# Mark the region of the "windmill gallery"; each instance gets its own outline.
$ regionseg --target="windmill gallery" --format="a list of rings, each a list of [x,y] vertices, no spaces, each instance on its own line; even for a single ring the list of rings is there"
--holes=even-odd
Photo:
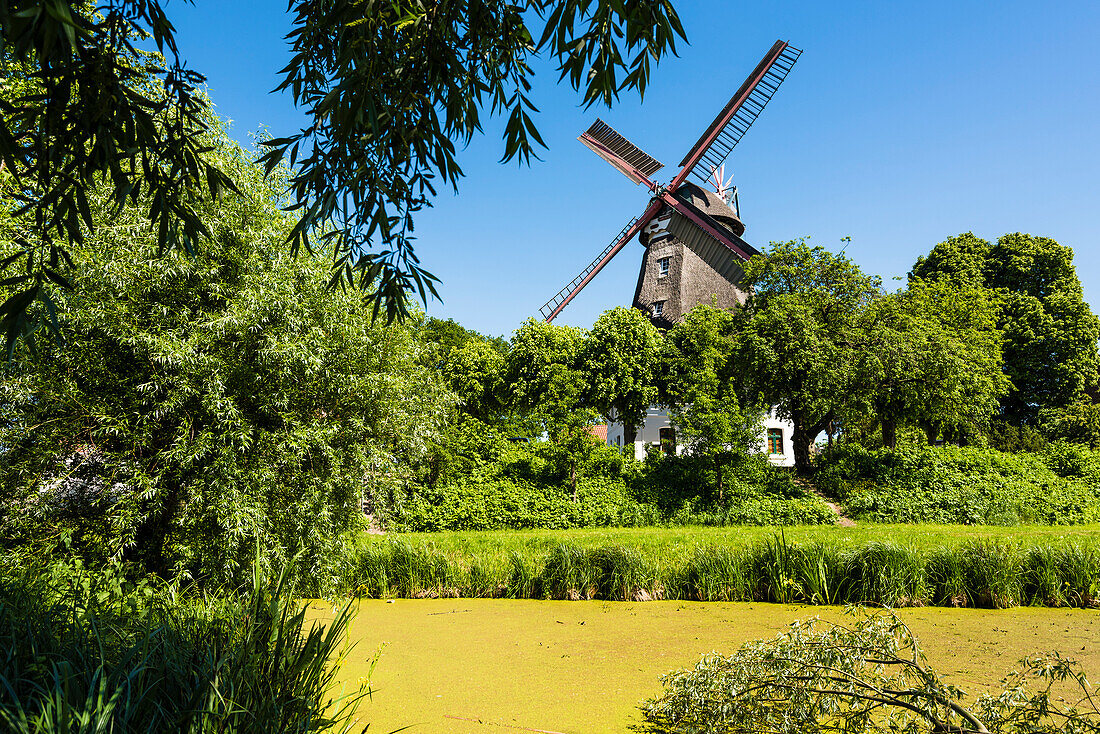
[[[782,40],[776,41],[680,163],[680,171],[666,187],[650,178],[664,166],[599,119],[578,138],[581,142],[636,184],[645,184],[653,196],[642,214],[630,220],[609,245],[581,272],[539,310],[548,323],[557,317],[567,305],[636,235],[644,250],[633,302],[634,307],[645,311],[658,328],[668,329],[698,304],[714,303],[721,308],[737,308],[748,296],[739,286],[743,273],[740,264],[759,252],[742,238],[746,227],[741,220],[736,188],[725,175],[724,162],[766,106],[802,53]],[[644,457],[645,445],[659,443],[667,450],[676,450],[675,431],[665,411],[652,405],[641,428],[634,436],[627,436],[622,422],[608,425],[607,442],[613,445],[634,444],[635,456]],[[766,443],[760,447],[773,463],[789,466],[795,463],[789,440],[794,427],[770,411],[764,420]]]

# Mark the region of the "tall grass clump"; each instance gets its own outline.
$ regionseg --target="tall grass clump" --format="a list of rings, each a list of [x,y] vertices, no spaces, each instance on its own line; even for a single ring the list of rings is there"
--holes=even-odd
[[[455,586],[456,574],[446,556],[429,545],[414,544],[402,539],[388,539],[384,542],[371,545],[361,550],[352,576],[356,593],[362,596],[374,598],[391,597],[405,597],[458,596],[458,591]]]
[[[286,732],[350,731],[354,707],[365,690],[334,700],[331,693],[340,656],[346,654],[347,606],[326,626],[307,623],[305,607],[296,599],[285,572],[274,579],[254,573],[251,584],[242,590],[196,591],[160,582],[128,580],[117,565],[91,572],[76,562],[37,563],[8,556],[0,581],[0,728],[12,732]]]
[[[791,603],[801,600],[801,590],[798,584],[796,569],[798,561],[798,549],[796,545],[787,543],[785,535],[780,534],[767,539],[753,546],[747,558],[754,588],[753,599],[781,603]]]
[[[845,566],[846,588],[845,601],[849,603],[864,603],[881,604],[893,607],[910,606],[924,603],[927,594],[923,561],[917,552],[891,543],[871,542],[849,553]]]
[[[988,608],[1006,608],[1020,604],[1022,600],[1024,579],[1023,553],[1019,545],[992,541],[971,541],[961,547],[966,573],[968,594],[974,606]]]
[[[506,585],[506,593],[509,598],[527,599],[543,597],[543,579],[537,568],[523,556],[513,550],[509,556],[510,573]]]
[[[541,575],[543,591],[553,599],[594,599],[598,592],[598,574],[595,566],[589,562],[588,550],[573,543],[558,543],[551,548],[545,561]]]
[[[798,547],[795,571],[803,602],[816,605],[832,605],[840,603],[844,597],[844,584],[846,576],[846,557],[838,548],[817,542]]]
[[[749,565],[746,561],[744,552],[726,546],[710,545],[695,548],[694,553],[678,576],[677,584],[683,597],[700,601],[740,601],[751,600],[753,596],[753,583]]]
[[[1100,583],[1100,554],[1095,547],[1087,547],[1075,543],[1063,546],[1042,545],[1029,548],[1024,556],[1024,571],[1022,587],[1023,598],[1033,605],[1090,607],[1096,605]]]
[[[418,544],[406,539],[385,539],[363,548],[348,586],[362,596],[507,596],[513,598],[594,599],[636,601],[661,598],[706,601],[756,601],[823,605],[846,604],[967,606],[997,608],[1026,604],[1091,607],[1100,605],[1100,544],[1066,539],[1028,546],[1017,540],[981,540],[919,549],[895,542],[870,541],[846,546],[833,542],[794,542],[782,531],[750,545],[706,543],[669,552],[670,547],[608,543],[592,547],[579,542],[533,543],[501,555],[498,548],[481,546],[442,553],[433,542]]]
[[[967,562],[959,548],[955,547],[936,548],[928,553],[925,559],[925,574],[930,603],[941,606],[960,607],[968,606],[970,602],[967,574]]]

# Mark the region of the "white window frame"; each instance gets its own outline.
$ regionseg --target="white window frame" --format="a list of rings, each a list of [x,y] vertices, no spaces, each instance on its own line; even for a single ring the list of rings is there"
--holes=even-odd
[[[666,257],[658,258],[658,278],[664,278],[669,275],[670,265],[670,257]]]
[[[664,300],[660,301],[653,302],[653,315],[657,317],[663,316],[663,310],[665,302]]]

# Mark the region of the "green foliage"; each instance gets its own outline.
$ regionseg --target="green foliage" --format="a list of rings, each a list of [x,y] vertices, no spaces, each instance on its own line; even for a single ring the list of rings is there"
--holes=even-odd
[[[206,134],[212,120],[206,101],[197,89],[206,79],[184,65],[175,42],[173,28],[157,0],[115,3],[92,12],[86,2],[51,1],[0,3],[0,44],[5,80],[0,90],[0,211],[15,218],[15,232],[0,264],[7,285],[18,285],[18,293],[0,305],[0,331],[5,336],[8,359],[17,338],[25,338],[43,326],[57,327],[53,314],[58,290],[72,288],[68,273],[74,263],[72,247],[100,224],[95,215],[92,188],[99,188],[117,209],[141,199],[144,217],[161,252],[178,247],[191,251],[194,242],[212,236],[201,210],[205,200],[238,189],[207,146]],[[152,36],[158,55],[138,51],[141,40]]]
[[[0,524],[7,542],[35,542],[39,535],[67,527],[75,531],[74,546],[91,558],[122,557],[142,562],[147,570],[166,575],[185,568],[197,578],[241,579],[258,541],[273,565],[301,552],[301,570],[322,587],[331,585],[342,533],[361,524],[365,476],[369,496],[423,454],[451,399],[436,373],[421,364],[422,345],[411,325],[382,326],[371,321],[371,308],[358,293],[327,293],[322,282],[326,264],[314,258],[293,258],[281,249],[289,222],[280,209],[278,182],[266,178],[223,133],[210,155],[235,176],[245,193],[227,196],[200,211],[214,239],[191,258],[179,251],[163,254],[139,204],[110,211],[110,192],[97,192],[94,215],[103,226],[73,251],[78,289],[57,301],[60,329],[68,344],[47,344],[35,355],[21,350],[18,361],[6,367],[0,387],[6,407],[0,430]]]
[[[793,623],[789,631],[772,639],[745,643],[735,655],[706,654],[694,668],[662,676],[663,693],[641,705],[647,723],[639,729],[655,734],[697,734],[716,732],[939,732],[1021,734],[1100,731],[1100,713],[1083,672],[1057,654],[1020,661],[1018,669],[1001,682],[1000,690],[984,693],[967,706],[964,691],[946,681],[930,666],[911,630],[891,611],[871,613],[859,608],[848,610],[856,619],[850,624],[832,624],[813,619]],[[1071,699],[1059,695],[1067,686]]]
[[[1031,544],[1002,540],[974,540],[922,547],[881,541],[842,544],[835,542],[795,542],[782,532],[751,543],[678,543],[676,555],[668,558],[647,545],[599,536],[601,542],[583,543],[551,536],[505,553],[489,539],[467,538],[456,544],[392,536],[362,544],[346,568],[345,587],[362,596],[437,597],[442,596],[630,600],[671,599],[820,604],[853,604],[1003,608],[1023,604],[1091,608],[1100,605],[1100,549],[1094,540],[1083,543],[1063,539]]]
[[[537,528],[628,527],[669,523],[679,525],[781,525],[832,523],[836,515],[810,492],[793,482],[789,471],[772,466],[761,455],[741,456],[726,468],[726,492],[720,499],[714,489],[715,466],[707,457],[654,455],[642,465],[612,447],[594,444],[578,467],[575,496],[570,479],[559,467],[558,448],[552,442],[511,442],[499,429],[468,419],[450,427],[416,482],[392,490],[390,496],[381,498],[377,507],[388,528],[403,531],[477,530]]]
[[[629,525],[659,519],[655,512],[634,502],[623,481],[597,477],[585,477],[577,481],[576,502],[562,483],[547,484],[507,478],[474,480],[432,489],[424,489],[406,498],[392,518],[390,526],[397,531],[480,530],[538,528],[556,529]]]
[[[601,314],[587,335],[579,358],[580,368],[586,375],[588,383],[587,402],[609,420],[616,420],[625,426],[625,443],[633,444],[636,431],[644,425],[648,408],[657,402],[657,385],[654,377],[657,373],[662,343],[661,335],[643,312],[635,308],[617,307]]]
[[[651,69],[685,34],[668,0],[638,4],[566,1],[525,3],[399,2],[293,0],[289,5],[295,27],[288,35],[292,56],[277,90],[288,90],[296,104],[309,110],[315,121],[298,132],[266,143],[271,149],[263,160],[270,168],[285,160],[298,170],[290,181],[291,208],[301,216],[290,237],[295,246],[309,244],[309,231],[335,226],[322,237],[335,255],[335,277],[368,286],[391,317],[404,314],[404,292],[435,295],[434,278],[420,267],[412,247],[414,216],[431,202],[439,184],[456,188],[462,171],[456,157],[456,144],[466,144],[482,130],[483,116],[506,115],[504,160],[527,161],[543,142],[532,117],[537,110],[530,96],[533,73],[528,56],[543,53],[555,59],[574,90],[584,87],[584,103],[613,102],[621,90],[645,90]],[[543,22],[543,35],[536,39],[528,23]]]
[[[279,84],[314,120],[294,135],[269,141],[263,163],[269,173],[285,162],[296,171],[289,181],[290,209],[300,214],[288,237],[295,253],[316,244],[333,258],[332,283],[357,284],[389,319],[410,316],[409,290],[424,299],[436,293],[434,276],[420,267],[412,247],[414,214],[430,204],[438,182],[456,187],[462,172],[455,157],[456,143],[467,143],[482,130],[482,115],[506,114],[504,159],[528,160],[542,140],[534,123],[529,54],[550,54],[575,91],[584,86],[584,102],[611,104],[622,90],[645,91],[652,68],[686,36],[669,1],[628,5],[614,2],[460,3],[292,0],[288,7],[295,28],[286,36],[293,54]],[[211,234],[196,206],[203,196],[235,190],[235,179],[210,161],[204,135],[211,126],[205,102],[195,91],[206,79],[183,62],[170,20],[157,0],[120,0],[91,11],[86,3],[65,0],[0,3],[0,37],[6,73],[21,83],[0,85],[0,169],[19,180],[17,214],[26,224],[17,257],[0,261],[6,270],[21,258],[26,266],[19,298],[0,305],[0,323],[11,344],[49,321],[28,308],[36,298],[49,310],[53,285],[67,287],[68,241],[78,242],[93,223],[86,188],[105,185],[117,207],[146,196],[148,221],[154,225],[162,249],[178,245],[188,250]],[[147,60],[137,47],[149,36],[168,63]],[[536,40],[527,24],[542,23],[543,35]]]
[[[880,279],[866,275],[844,254],[833,254],[820,247],[810,247],[803,241],[772,243],[766,252],[747,263],[743,286],[753,288],[753,295],[739,313],[742,323],[740,330],[741,364],[761,403],[776,407],[778,414],[794,424],[793,443],[796,465],[801,472],[810,469],[809,443],[836,417],[858,387],[853,363],[858,353],[853,335],[857,318],[879,294]]]
[[[1048,444],[1047,438],[1040,430],[1033,426],[1026,424],[1017,425],[999,418],[994,418],[990,423],[986,437],[990,448],[997,450],[1011,453],[1028,452],[1034,453],[1043,451]]]
[[[346,605],[326,627],[306,622],[307,609],[297,598],[285,575],[270,578],[255,574],[243,590],[210,589],[203,593],[174,584],[128,579],[117,564],[88,569],[78,561],[44,561],[7,554],[0,567],[0,676],[5,693],[0,699],[0,728],[13,733],[90,731],[265,732],[274,729],[290,732],[351,731],[356,703],[370,692],[364,687],[344,697],[333,690],[351,610]]]
[[[1061,445],[1045,456],[1030,454],[1007,454],[988,449],[953,447],[923,447],[873,451],[846,443],[835,448],[824,460],[815,480],[817,487],[841,500],[852,518],[877,522],[984,524],[1013,524],[1021,522],[1045,524],[1079,524],[1100,520],[1100,483],[1094,469],[1095,460],[1089,453]]]
[[[693,455],[707,457],[714,463],[716,486],[719,497],[723,496],[723,468],[737,458],[745,456],[758,445],[762,429],[763,408],[748,402],[743,368],[738,355],[735,317],[732,312],[700,304],[668,332],[662,372],[663,403],[668,406],[670,419]]]
[[[990,290],[914,280],[907,290],[877,299],[859,317],[855,363],[860,404],[853,418],[866,412],[874,416],[882,430],[883,446],[895,447],[898,424],[921,425],[930,441],[942,434],[948,437],[964,437],[986,423],[1010,385],[1002,371],[1001,338],[996,326],[997,311]]]
[[[915,278],[990,288],[998,293],[998,326],[1004,333],[1004,369],[1014,388],[1001,400],[1001,413],[1013,424],[1034,424],[1043,410],[1064,410],[1077,403],[1092,403],[1085,393],[1094,389],[1100,360],[1097,351],[1100,323],[1084,301],[1081,286],[1074,269],[1072,250],[1048,238],[1018,233],[1003,235],[992,245],[968,233],[938,244],[927,257],[918,259],[912,274]],[[1091,431],[1082,440],[1092,443]]]
[[[562,474],[568,474],[575,497],[578,469],[586,463],[596,443],[589,429],[596,421],[597,413],[588,400],[588,376],[580,365],[586,333],[574,327],[556,326],[547,322],[528,319],[513,335],[506,368],[510,404],[549,437],[547,456]]]

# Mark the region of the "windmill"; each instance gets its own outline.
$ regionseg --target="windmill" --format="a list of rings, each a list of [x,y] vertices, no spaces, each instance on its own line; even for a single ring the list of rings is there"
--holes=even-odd
[[[546,321],[552,321],[636,234],[646,248],[633,305],[649,312],[658,324],[671,325],[693,306],[717,296],[719,305],[729,307],[744,301],[744,293],[737,288],[741,275],[740,263],[758,252],[741,238],[744,231],[737,206],[736,189],[725,175],[724,161],[778,89],[802,52],[783,41],[776,42],[680,163],[681,170],[666,187],[649,178],[664,166],[599,119],[578,140],[637,184],[645,184],[653,195],[644,213],[629,221],[610,244],[575,278],[539,309]],[[702,188],[710,184],[717,192]]]

